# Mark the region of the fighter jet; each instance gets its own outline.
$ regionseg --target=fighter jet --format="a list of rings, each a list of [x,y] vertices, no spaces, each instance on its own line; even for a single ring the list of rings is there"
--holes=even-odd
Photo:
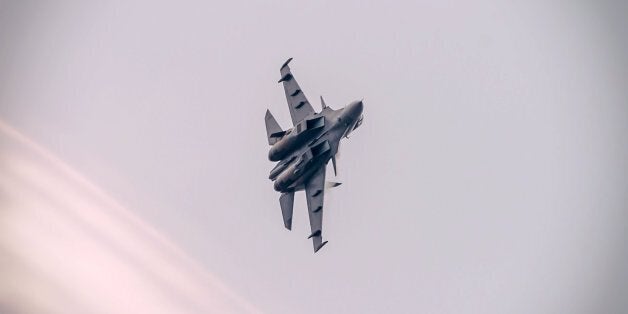
[[[321,95],[322,111],[316,112],[310,104],[289,68],[290,58],[280,68],[281,79],[277,81],[283,85],[292,121],[293,127],[286,130],[282,129],[269,110],[266,111],[265,120],[268,143],[271,147],[268,156],[270,161],[278,162],[270,172],[269,179],[274,181],[274,189],[281,193],[279,200],[285,228],[291,231],[292,223],[294,196],[295,192],[305,190],[307,201],[311,233],[308,238],[312,238],[314,253],[319,250],[328,242],[322,240],[323,201],[324,197],[326,166],[331,159],[335,176],[336,174],[336,156],[341,139],[346,137],[361,125],[363,118],[363,100],[354,101],[340,109],[335,110],[327,106]],[[339,183],[331,183],[331,187],[339,185]]]

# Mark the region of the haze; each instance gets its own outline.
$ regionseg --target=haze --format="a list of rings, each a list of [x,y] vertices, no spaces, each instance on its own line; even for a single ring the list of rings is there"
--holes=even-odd
[[[76,1],[0,1],[0,119],[52,153],[170,240],[242,299],[266,313],[625,313],[628,273],[627,230],[628,118],[626,26],[626,5],[593,1],[508,3],[488,0],[476,2],[454,1],[247,1],[213,2],[113,1],[95,4]],[[279,78],[279,65],[292,56],[291,68],[313,106],[321,93],[332,108],[364,97],[364,123],[341,147],[338,180],[344,185],[327,193],[324,222],[327,244],[318,254],[312,254],[304,196],[296,194],[292,232],[284,230],[277,197],[268,178],[269,169],[263,117],[268,107],[286,129],[290,120]]]

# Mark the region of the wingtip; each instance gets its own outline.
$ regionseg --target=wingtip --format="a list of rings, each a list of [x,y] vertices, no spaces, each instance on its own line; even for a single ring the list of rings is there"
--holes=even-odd
[[[269,121],[270,120],[275,120],[274,116],[272,114],[269,109],[267,109],[265,115],[265,120]]]
[[[286,67],[291,62],[293,58],[291,57],[285,62],[284,62],[280,69],[282,69]]]
[[[314,253],[318,252],[322,247],[328,243],[328,241],[325,241],[321,243],[314,251]]]

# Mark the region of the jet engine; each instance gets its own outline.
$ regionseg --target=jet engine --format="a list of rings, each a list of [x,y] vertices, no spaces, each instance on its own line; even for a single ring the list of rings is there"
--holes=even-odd
[[[305,120],[297,124],[294,128],[286,131],[284,136],[275,143],[271,148],[269,152],[269,157],[270,161],[279,161],[301,147],[317,133],[324,128],[325,122],[324,117],[320,116],[312,119]]]

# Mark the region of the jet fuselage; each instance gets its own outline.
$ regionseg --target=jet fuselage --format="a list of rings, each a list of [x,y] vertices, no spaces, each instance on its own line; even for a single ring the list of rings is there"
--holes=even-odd
[[[274,181],[274,190],[281,192],[301,190],[304,182],[321,167],[325,166],[338,150],[339,141],[353,130],[360,121],[363,109],[363,101],[354,101],[342,109],[334,110],[328,107],[306,119],[289,131],[271,147],[268,158],[272,161],[281,160],[270,173],[269,178]],[[307,128],[309,120],[317,123],[310,123],[315,128]]]
[[[274,189],[281,192],[279,199],[284,226],[287,230],[292,230],[292,223],[295,192],[304,190],[307,202],[310,231],[308,238],[312,240],[314,252],[318,251],[328,242],[323,240],[323,206],[326,187],[335,187],[341,184],[336,182],[326,185],[326,164],[332,159],[334,175],[336,175],[336,156],[341,139],[345,137],[361,125],[362,119],[363,104],[361,100],[352,102],[342,109],[334,110],[327,106],[321,96],[322,111],[318,112],[311,105],[290,69],[289,64],[293,58],[289,58],[280,68],[280,78],[278,83],[282,83],[293,127],[284,131],[270,111],[266,110],[265,118],[266,135],[268,143],[271,147],[268,153],[268,159],[278,162],[269,174],[269,179],[273,181]]]

